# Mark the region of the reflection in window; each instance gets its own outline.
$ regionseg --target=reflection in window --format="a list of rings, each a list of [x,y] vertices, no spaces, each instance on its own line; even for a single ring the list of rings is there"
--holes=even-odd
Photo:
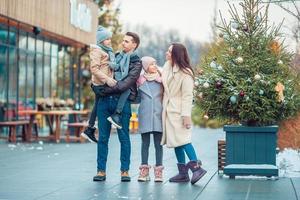
[[[33,51],[35,51],[35,38],[34,38],[30,36],[28,36],[28,50]]]
[[[6,94],[6,89],[7,85],[6,84],[8,83],[7,78],[7,67],[6,63],[7,53],[7,47],[0,44],[0,84],[0,104],[5,102],[6,100],[7,92]]]
[[[66,53],[64,61],[65,63],[64,74],[65,72],[64,85],[64,91],[65,89],[64,95],[64,99],[69,98],[70,96],[70,90],[71,92],[70,84],[71,86],[70,79],[70,72],[72,65],[71,67],[70,55]]]
[[[6,43],[7,41],[7,37],[8,33],[7,30],[7,26],[3,25],[0,24],[0,43]]]
[[[12,47],[10,47],[9,50],[9,81],[8,79],[9,85],[9,90],[8,88],[9,94],[8,92],[9,107],[15,109],[16,107],[17,89],[17,79],[18,77],[16,76],[17,72],[16,57],[16,49]]]
[[[50,82],[51,77],[50,74],[51,76],[50,60],[50,56],[44,56],[44,97],[51,97],[51,93]]]
[[[19,101],[20,101],[24,104],[22,105],[26,104],[26,95],[27,87],[26,79],[27,75],[26,62],[26,54],[20,51],[19,60]]]
[[[36,97],[43,97],[43,55],[38,53],[36,56]]]
[[[19,48],[21,49],[25,49],[23,50],[27,49],[27,38],[26,33],[20,31],[19,40]]]
[[[50,48],[51,44],[49,42],[45,41],[44,44],[44,54],[46,55],[50,55]]]
[[[34,56],[33,54],[29,54],[27,57],[27,76],[28,74],[27,81],[27,102],[33,109],[34,105],[33,106],[34,98],[34,66]]]
[[[57,76],[58,62],[57,57],[53,57],[52,55],[51,60],[51,80],[52,92],[52,96],[57,97]]]
[[[43,41],[39,39],[38,38],[36,42],[37,42],[36,50],[38,50],[36,51],[42,53],[43,51]]]

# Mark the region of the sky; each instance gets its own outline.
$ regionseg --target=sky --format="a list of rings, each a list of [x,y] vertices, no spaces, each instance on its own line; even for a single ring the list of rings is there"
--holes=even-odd
[[[230,16],[228,10],[229,8],[226,0],[221,0],[116,0],[115,5],[120,7],[121,11],[120,18],[121,22],[125,25],[130,25],[147,24],[148,26],[155,27],[156,30],[161,30],[176,29],[184,37],[188,37],[203,42],[209,41],[211,34],[211,29],[210,24],[214,15],[214,9],[217,4],[217,12],[220,10],[225,19],[230,20]],[[291,27],[295,22],[294,18],[277,6],[272,5],[269,10],[269,21],[278,24],[285,18],[284,25],[282,32],[285,33],[290,33],[286,27]],[[291,48],[295,48],[295,44],[287,37],[287,45],[291,46]],[[230,2],[235,4],[238,7],[239,0],[231,0]],[[218,12],[218,22],[220,22],[220,17]]]

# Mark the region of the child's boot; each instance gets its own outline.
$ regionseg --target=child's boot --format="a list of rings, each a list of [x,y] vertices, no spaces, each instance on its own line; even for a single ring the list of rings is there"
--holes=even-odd
[[[179,173],[175,176],[169,179],[169,182],[178,182],[176,183],[183,182],[189,182],[190,180],[188,172],[189,169],[187,165],[186,164],[178,163],[177,165]]]
[[[164,167],[162,166],[155,166],[154,169],[154,173],[155,177],[154,181],[157,182],[163,182],[163,171]]]
[[[140,173],[138,179],[138,181],[143,182],[150,181],[149,170],[151,167],[152,166],[146,165],[142,165],[138,168],[140,169]]]
[[[117,112],[107,118],[108,121],[112,124],[116,126],[117,127],[115,128],[122,129],[121,120],[121,113],[117,113]]]
[[[207,171],[202,168],[201,167],[201,161],[190,161],[187,165],[191,170],[193,173],[191,181],[192,184],[194,184],[199,180],[205,175]]]
[[[81,136],[93,143],[97,143],[98,142],[95,136],[95,134],[96,128],[94,127],[89,126],[84,130],[85,131],[81,133]]]

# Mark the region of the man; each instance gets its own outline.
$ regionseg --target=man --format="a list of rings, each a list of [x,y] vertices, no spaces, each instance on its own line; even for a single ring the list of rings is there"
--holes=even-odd
[[[136,34],[131,32],[127,32],[124,37],[122,43],[123,51],[116,55],[116,60],[120,71],[115,71],[115,76],[119,73],[126,74],[125,78],[117,82],[117,84],[113,87],[105,87],[105,88],[95,92],[99,94],[101,97],[98,103],[97,112],[99,136],[98,140],[97,169],[97,175],[92,179],[95,181],[102,181],[106,180],[106,165],[108,153],[108,144],[111,128],[111,123],[106,119],[115,114],[120,94],[130,89],[130,94],[123,107],[123,109],[120,114],[120,122],[122,128],[117,130],[119,139],[121,146],[120,158],[121,164],[120,171],[121,169],[121,181],[130,181],[129,170],[131,149],[131,145],[129,135],[129,127],[131,112],[130,102],[135,100],[137,93],[136,82],[139,77],[142,68],[142,64],[140,59],[137,55],[135,51],[138,47],[140,42],[139,36]]]

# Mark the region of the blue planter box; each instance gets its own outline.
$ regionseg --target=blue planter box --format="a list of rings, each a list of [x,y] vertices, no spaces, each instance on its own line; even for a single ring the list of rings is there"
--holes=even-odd
[[[277,136],[278,126],[255,127],[243,126],[224,126],[224,130],[226,133],[226,162],[224,170],[224,174],[229,175],[231,179],[238,175],[245,175],[272,176],[278,176],[278,169],[276,165],[276,156]]]

